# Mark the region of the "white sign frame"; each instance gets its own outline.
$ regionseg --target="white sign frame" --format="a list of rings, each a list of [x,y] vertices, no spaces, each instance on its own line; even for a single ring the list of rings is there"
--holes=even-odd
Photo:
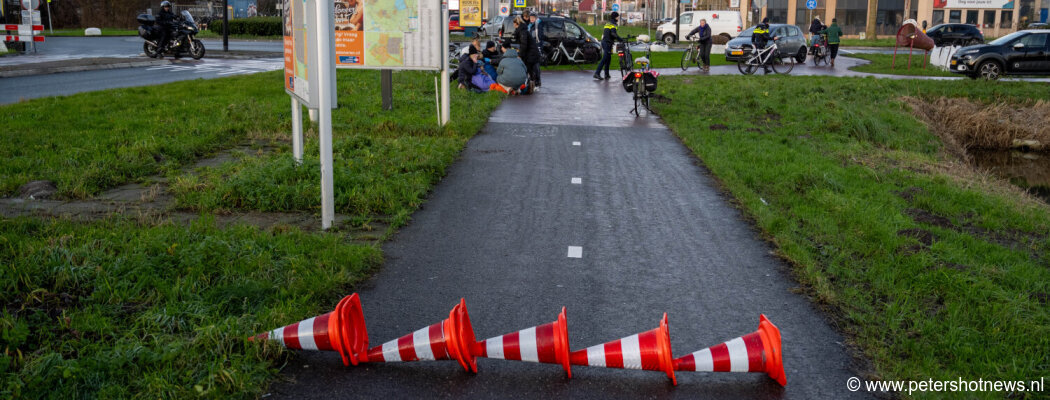
[[[414,66],[383,66],[351,65],[334,63],[335,67],[339,69],[393,70],[398,71],[406,70],[427,71],[440,71],[444,66],[448,64],[447,53],[448,43],[446,43],[448,31],[448,17],[440,8],[434,17],[439,27],[443,27],[440,30],[446,38],[446,40],[442,40],[436,35],[432,35],[428,32],[419,32],[430,40],[436,40],[437,43],[427,43],[427,48],[437,48],[439,53],[438,60],[438,65]],[[438,3],[444,8],[445,2],[441,0],[419,0],[420,2],[427,1],[432,1]],[[362,30],[362,39],[367,33]],[[333,55],[337,56],[333,51]],[[366,13],[365,18],[368,18]]]

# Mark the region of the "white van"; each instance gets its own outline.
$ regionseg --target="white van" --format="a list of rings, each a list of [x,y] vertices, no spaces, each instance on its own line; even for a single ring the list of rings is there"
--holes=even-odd
[[[742,19],[739,11],[722,10],[720,11],[690,11],[681,13],[681,23],[680,32],[683,38],[691,31],[698,26],[701,19],[705,19],[707,23],[712,29],[712,36],[721,35],[728,39],[738,36],[742,29]],[[676,21],[672,20],[671,22],[660,25],[657,29],[658,33],[658,38],[669,44],[673,43],[677,40],[675,28],[676,28]]]

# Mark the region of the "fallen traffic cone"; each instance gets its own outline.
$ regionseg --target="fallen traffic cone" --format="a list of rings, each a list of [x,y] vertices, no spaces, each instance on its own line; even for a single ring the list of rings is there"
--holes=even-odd
[[[757,331],[712,347],[698,351],[674,360],[674,369],[680,371],[725,372],[763,372],[783,386],[787,384],[782,359],[780,330],[763,315],[760,315],[760,324]]]
[[[571,377],[570,359],[566,319],[566,310],[564,306],[557,319],[553,322],[542,325],[487,339],[476,343],[474,353],[477,357],[557,364],[562,365],[570,379]]]
[[[450,311],[449,318],[375,347],[369,349],[363,362],[388,362],[450,360],[456,360],[465,370],[477,372],[476,360],[470,349],[476,341],[465,304],[465,300],[461,298],[461,302]]]
[[[363,315],[362,307],[357,293],[345,297],[339,302],[334,311],[249,338],[249,340],[268,340],[279,341],[285,348],[300,350],[313,350],[336,351],[341,355],[344,365],[356,365],[365,357],[368,346],[368,337]]]
[[[572,352],[570,356],[571,364],[576,365],[660,371],[665,372],[672,380],[673,384],[677,384],[673,367],[667,316],[665,312],[658,328],[603,344]]]

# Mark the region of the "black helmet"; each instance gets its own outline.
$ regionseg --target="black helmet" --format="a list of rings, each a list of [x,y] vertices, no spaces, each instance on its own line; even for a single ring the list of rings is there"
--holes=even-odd
[[[166,7],[170,8],[171,6],[171,5],[170,1],[165,0],[160,3],[160,8],[162,8],[162,9]]]
[[[610,15],[611,20],[615,21],[618,20],[620,14],[619,13],[614,11]]]

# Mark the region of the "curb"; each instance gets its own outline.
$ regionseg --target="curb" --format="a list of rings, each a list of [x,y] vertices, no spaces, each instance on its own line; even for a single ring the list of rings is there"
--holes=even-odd
[[[39,75],[68,72],[76,72],[98,70],[115,69],[167,65],[172,61],[165,59],[160,60],[152,60],[105,64],[90,65],[70,66],[61,66],[23,69],[7,71],[0,71],[0,78],[20,77],[22,76]]]

